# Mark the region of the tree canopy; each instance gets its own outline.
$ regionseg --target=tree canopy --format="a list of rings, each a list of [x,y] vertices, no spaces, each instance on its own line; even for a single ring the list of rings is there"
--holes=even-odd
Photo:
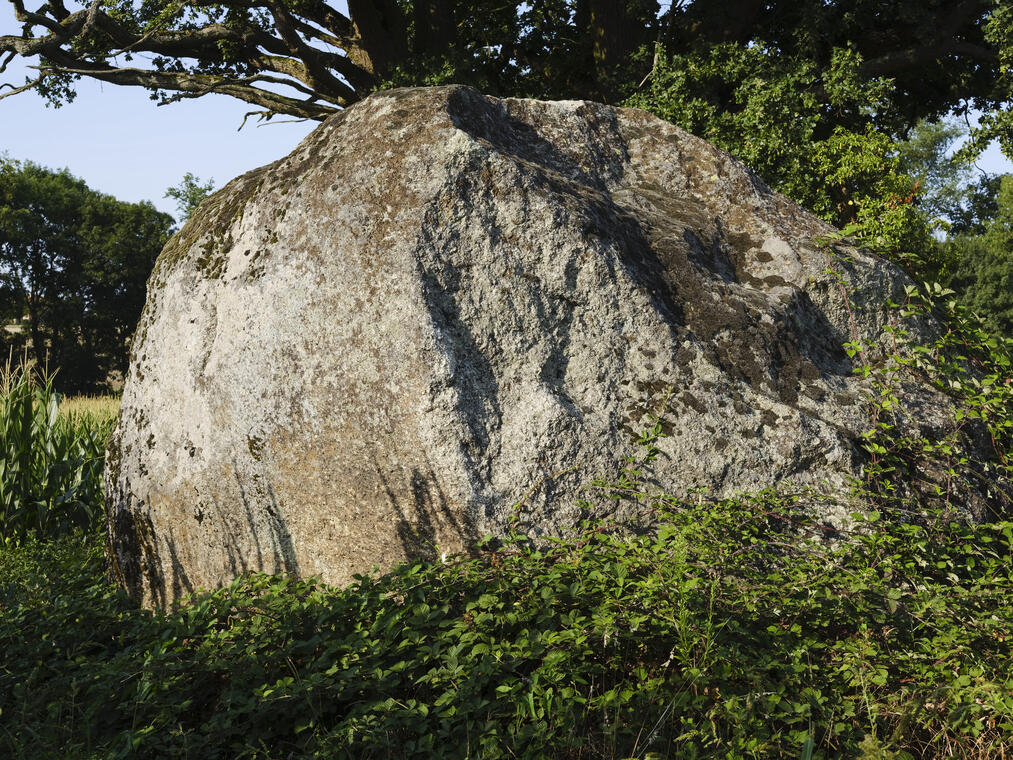
[[[998,192],[994,199],[994,212],[982,222],[983,234],[963,234],[953,235],[941,244],[936,254],[938,279],[956,291],[958,300],[982,317],[987,327],[993,332],[1007,336],[1013,336],[1013,175],[997,176]]]
[[[74,82],[82,77],[148,88],[161,103],[214,94],[226,94],[253,104],[262,119],[281,114],[319,120],[381,88],[448,83],[472,84],[490,95],[550,98],[582,98],[645,107],[740,156],[777,188],[838,226],[864,222],[871,242],[885,252],[924,247],[927,233],[911,207],[920,192],[892,146],[920,122],[979,111],[984,115],[964,153],[970,157],[997,137],[1013,156],[1013,2],[1009,0],[678,0],[534,0],[506,3],[496,0],[348,0],[346,8],[320,0],[267,0],[263,2],[183,2],[179,0],[53,0],[32,11],[20,0],[11,0],[22,34],[0,37],[0,68],[17,56],[39,56],[38,76],[0,93],[1,98],[32,88],[57,105],[74,97]]]
[[[179,185],[168,188],[163,197],[175,200],[180,217],[183,222],[187,221],[203,200],[215,190],[215,184],[213,178],[205,183],[201,183],[201,178],[187,171]]]
[[[26,349],[39,365],[59,370],[56,382],[62,392],[93,392],[105,390],[111,373],[126,372],[128,346],[145,300],[145,283],[159,252],[169,236],[173,223],[171,216],[157,211],[150,203],[128,204],[92,190],[65,171],[55,172],[28,162],[0,160],[0,323],[4,328],[16,322],[18,329],[0,331],[0,347]]]
[[[665,5],[654,0],[536,0],[508,3],[492,0],[348,0],[346,13],[323,0],[268,0],[261,2],[182,2],[178,0],[94,0],[76,3],[53,0],[32,11],[20,0],[11,0],[22,34],[0,37],[0,62],[19,56],[41,56],[38,77],[13,89],[34,88],[57,103],[73,97],[73,81],[84,76],[111,83],[146,87],[165,102],[220,92],[261,107],[263,115],[286,114],[318,120],[384,86],[449,82],[473,84],[493,95],[588,98],[619,103],[658,68],[659,54],[719,58],[734,50],[748,56],[776,55],[799,70],[798,85],[841,123],[867,120],[870,114],[847,109],[834,62],[849,58],[857,82],[887,82],[873,120],[896,131],[923,118],[973,107],[987,112],[986,131],[1002,132],[1009,148],[1009,114],[999,110],[1011,100],[1007,66],[1013,61],[1013,8],[1008,0],[778,0],[676,0]],[[713,81],[707,98],[726,109],[734,107],[735,89]]]

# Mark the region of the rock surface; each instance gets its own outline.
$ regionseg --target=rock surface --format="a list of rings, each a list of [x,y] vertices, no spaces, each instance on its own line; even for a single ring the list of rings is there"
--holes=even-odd
[[[834,231],[767,187],[729,155],[647,113],[587,103],[491,99],[462,87],[382,92],[326,121],[287,158],[238,178],[207,201],[162,253],[151,279],[107,467],[110,549],[119,581],[147,605],[167,605],[197,587],[218,587],[245,570],[285,571],[341,584],[377,565],[384,570],[407,557],[459,551],[484,534],[505,534],[515,507],[535,534],[560,534],[582,518],[582,486],[621,467],[654,414],[667,432],[651,477],[675,495],[703,487],[718,495],[787,483],[838,492],[863,464],[854,441],[870,422],[844,341],[880,336],[886,298],[900,300],[907,280],[898,268],[859,250],[833,257],[815,241]],[[622,504],[608,502],[614,517],[636,519]],[[838,275],[852,292],[850,310]]]

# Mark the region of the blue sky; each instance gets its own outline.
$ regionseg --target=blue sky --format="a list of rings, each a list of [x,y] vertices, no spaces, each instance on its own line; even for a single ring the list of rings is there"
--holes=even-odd
[[[15,159],[31,161],[55,169],[67,168],[94,188],[126,201],[150,200],[156,207],[175,215],[175,202],[163,197],[167,188],[178,184],[188,170],[205,180],[213,177],[218,188],[237,175],[287,155],[316,126],[318,122],[276,123],[288,117],[280,117],[259,128],[253,118],[237,133],[244,115],[255,107],[229,97],[209,97],[158,107],[143,88],[114,86],[81,79],[75,101],[58,109],[47,107],[44,100],[31,91],[0,100],[0,151]],[[0,81],[22,84],[25,70],[16,71],[13,63]],[[8,25],[0,23],[0,34],[12,32]]]
[[[68,169],[95,189],[127,201],[150,200],[156,207],[175,215],[175,202],[163,197],[167,188],[178,184],[188,170],[206,181],[213,177],[218,188],[237,175],[287,155],[316,126],[316,122],[281,123],[289,119],[281,116],[261,127],[251,118],[241,131],[237,131],[245,114],[255,107],[226,96],[214,96],[158,107],[144,89],[103,84],[83,78],[77,86],[78,96],[74,102],[57,109],[46,107],[44,100],[31,91],[0,100],[0,152],[14,159],[27,160],[55,169]],[[1013,171],[1013,166],[994,146],[978,164],[988,171]],[[20,33],[10,3],[0,3],[0,35]],[[1,77],[0,81],[21,85],[29,71],[15,61]]]

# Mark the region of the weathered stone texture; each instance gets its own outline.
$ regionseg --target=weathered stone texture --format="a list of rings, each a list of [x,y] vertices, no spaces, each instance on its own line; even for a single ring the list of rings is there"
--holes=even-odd
[[[657,414],[667,433],[654,474],[657,484],[679,495],[699,486],[719,495],[787,482],[837,491],[862,465],[853,439],[869,425],[863,393],[841,344],[853,337],[876,338],[886,317],[883,301],[900,298],[907,280],[896,267],[859,250],[834,263],[815,241],[833,230],[766,186],[730,156],[649,114],[588,103],[491,99],[463,87],[382,92],[328,120],[285,159],[235,180],[207,201],[164,251],[151,279],[107,469],[111,551],[121,581],[147,604],[169,604],[194,587],[222,585],[244,570],[288,571],[340,584],[376,565],[386,569],[405,557],[460,550],[485,533],[504,534],[515,503],[523,499],[522,516],[536,533],[557,534],[579,521],[580,486],[621,466],[636,434]],[[832,262],[853,292],[849,314]]]

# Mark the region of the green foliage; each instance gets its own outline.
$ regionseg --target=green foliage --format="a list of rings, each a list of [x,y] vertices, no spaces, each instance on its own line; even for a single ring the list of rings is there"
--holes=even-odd
[[[24,318],[23,332],[12,334],[0,331],[0,341],[6,340],[18,353],[27,346],[38,365],[61,368],[56,384],[64,392],[93,392],[106,389],[109,373],[127,371],[128,346],[145,299],[145,283],[156,257],[169,236],[173,220],[147,203],[128,204],[94,191],[68,173],[51,171],[31,163],[0,160],[0,321],[3,325]]]
[[[1002,486],[1010,473],[1010,344],[989,333],[953,303],[932,304],[911,290],[900,315],[911,320],[943,315],[949,327],[933,346],[912,346],[900,324],[889,330],[895,349],[860,368],[874,390],[865,479],[850,496],[851,522],[832,524],[818,517],[830,507],[813,494],[768,492],[719,501],[681,500],[649,491],[640,478],[658,452],[659,423],[641,437],[647,454],[617,481],[593,484],[614,499],[639,499],[654,508],[654,526],[635,535],[607,524],[583,524],[563,539],[536,544],[520,534],[445,562],[404,564],[384,577],[365,576],[343,591],[313,581],[250,575],[219,591],[199,594],[181,611],[153,614],[139,610],[107,581],[95,522],[100,510],[99,445],[90,457],[62,442],[52,384],[13,374],[3,398],[4,532],[13,539],[0,546],[0,753],[18,757],[276,757],[831,758],[995,757],[1010,752],[1013,732],[1013,524],[970,525],[954,517],[972,478]],[[836,3],[780,4],[780,23],[767,22],[752,44],[713,40],[702,3],[676,4],[700,42],[680,41],[676,23],[658,33],[663,42],[651,76],[628,102],[648,108],[739,154],[782,190],[837,224],[860,225],[864,240],[900,259],[929,246],[927,221],[945,207],[945,192],[917,197],[916,182],[947,186],[940,166],[945,127],[898,148],[889,137],[914,118],[937,112],[940,100],[919,106],[917,86],[869,75],[863,53],[833,35],[835,23],[851,35],[863,14],[887,31],[892,25],[872,13],[843,14]],[[587,39],[568,47],[569,3],[527,4],[523,40],[508,49],[512,9],[473,14],[476,43],[446,56],[417,53],[425,66],[392,69],[387,81],[420,76],[428,83],[459,81],[469,71],[483,87],[532,94],[583,87],[582,92],[630,94],[635,80],[609,75],[608,56]],[[953,435],[912,434],[897,389],[912,376],[929,380],[953,399],[959,424]],[[140,21],[131,3],[104,7],[139,33],[167,25],[197,30],[203,21],[191,4],[145,3]],[[1006,196],[1001,197],[980,250],[1004,250]],[[224,41],[221,60],[200,60],[203,73],[242,66],[239,43]],[[223,22],[271,24],[255,11],[214,5]],[[65,428],[100,445],[107,429],[94,421]],[[172,198],[191,201],[204,187],[189,173]],[[650,59],[642,46],[627,55],[631,69]],[[954,255],[952,271],[969,271],[971,258]]]
[[[915,126],[905,140],[895,143],[902,171],[918,182],[918,209],[935,229],[950,230],[955,223],[963,227],[975,224],[975,196],[976,184],[972,182],[973,168],[950,154],[951,149],[967,135],[967,130],[955,120],[923,121]]]
[[[1007,0],[996,0],[982,27],[984,41],[997,51],[998,69],[989,88],[983,91],[980,98],[975,99],[975,105],[984,111],[978,127],[970,131],[970,139],[961,151],[964,156],[977,156],[994,141],[998,141],[1005,156],[1013,156],[1013,110],[1009,109],[1010,94],[1009,89],[1013,74],[1013,8]]]
[[[953,298],[954,292],[935,284],[927,295],[910,285],[899,313],[904,320],[886,328],[893,350],[873,367],[866,363],[860,368],[875,390],[871,400],[872,426],[864,435],[863,446],[868,454],[861,497],[894,516],[916,515],[929,505],[947,514],[970,513],[976,520],[995,520],[1013,514],[1013,494],[1009,487],[1013,467],[1013,339],[997,337]],[[903,384],[927,381],[951,400],[955,425],[948,431],[918,431],[899,398]],[[934,316],[942,318],[944,327],[939,337],[927,346],[915,343],[904,325],[914,320],[923,324]],[[984,499],[973,494],[982,481],[992,484]],[[849,355],[856,356],[862,349],[858,343],[848,344]]]
[[[998,250],[989,246],[981,237],[966,237],[947,240],[942,247],[948,271],[939,278],[956,291],[961,302],[974,312],[980,315],[991,331],[1006,337],[1013,336],[1013,252]]]
[[[894,258],[903,258],[929,245],[928,227],[912,204],[917,195],[915,180],[904,173],[891,136],[874,125],[871,115],[890,101],[890,82],[861,77],[861,57],[851,48],[835,48],[824,69],[804,57],[790,58],[777,47],[759,43],[751,47],[723,44],[681,55],[661,54],[646,85],[626,101],[626,105],[644,108],[737,155],[776,188],[837,227],[862,223],[866,244]]]
[[[176,201],[181,220],[185,223],[204,199],[214,191],[215,185],[213,178],[205,183],[201,184],[200,178],[187,171],[179,185],[167,189],[164,197],[171,198]]]
[[[997,136],[1009,143],[1010,64],[1013,52],[1008,0],[954,3],[950,0],[809,0],[678,2],[651,0],[545,0],[506,3],[487,0],[435,0],[334,5],[307,1],[218,3],[165,0],[112,0],[83,4],[44,4],[32,13],[12,0],[22,34],[0,37],[0,56],[41,54],[46,65],[39,80],[25,84],[56,103],[72,98],[77,78],[92,75],[111,83],[144,87],[163,102],[224,93],[261,107],[261,117],[281,113],[320,120],[386,86],[446,82],[473,84],[494,95],[589,99],[620,103],[658,72],[658,48],[679,61],[697,59],[705,68],[711,57],[755,52],[781,62],[780,71],[792,69],[799,88],[786,94],[816,102],[824,128],[816,139],[826,139],[837,125],[859,135],[870,122],[883,134],[900,135],[920,121],[975,108],[987,113],[969,151],[979,151]],[[734,77],[704,98],[722,115],[738,112]],[[855,110],[856,94],[877,96],[874,105]],[[781,125],[789,132],[795,127],[790,118]]]
[[[948,233],[953,236],[979,235],[984,234],[989,221],[993,219],[999,212],[998,203],[998,197],[1003,175],[984,175],[965,187],[967,202],[963,209],[954,215]]]
[[[1013,612],[1009,572],[1013,525],[974,526],[943,520],[909,526],[860,515],[850,540],[809,516],[805,500],[767,492],[755,498],[685,503],[659,496],[657,528],[638,537],[586,524],[571,537],[540,548],[520,537],[444,563],[406,563],[383,578],[363,577],[343,591],[313,582],[250,575],[217,592],[201,594],[179,612],[153,615],[137,610],[105,581],[98,542],[29,543],[0,552],[0,746],[14,757],[421,757],[686,757],[757,758],[842,757],[997,756],[1013,731]]]
[[[63,415],[59,408],[60,396],[53,389],[53,376],[39,379],[23,366],[14,368],[0,368],[0,544],[15,544],[31,536],[42,538],[61,536],[78,529],[89,530],[96,528],[104,518],[102,475],[105,443],[113,421],[110,417],[98,418],[85,414]]]
[[[650,490],[644,475],[659,453],[660,421],[640,436],[644,453],[617,481],[591,484],[607,498],[637,500],[653,511],[653,524],[637,533],[608,524],[586,522],[561,539],[535,542],[520,534],[478,546],[471,556],[402,564],[384,577],[362,576],[344,590],[313,581],[248,574],[219,591],[199,593],[181,610],[154,614],[140,610],[107,580],[100,539],[93,531],[43,540],[39,528],[0,547],[0,753],[17,757],[446,758],[835,758],[996,757],[1013,750],[1013,523],[969,524],[955,516],[956,494],[903,491],[942,460],[954,479],[983,477],[1000,487],[1010,467],[1010,344],[989,336],[954,304],[920,297],[912,288],[899,316],[924,320],[927,309],[950,311],[950,329],[931,347],[908,346],[901,326],[892,327],[893,353],[861,368],[875,392],[867,478],[851,496],[849,520],[832,523],[820,516],[846,505],[815,494],[769,491],[716,501],[682,500]],[[964,432],[985,431],[992,453],[972,463],[971,434],[944,440],[906,436],[896,389],[912,371],[926,377],[953,399]],[[851,351],[872,357],[872,348],[851,344]]]
[[[993,332],[1006,337],[1013,337],[1013,175],[998,176],[998,187],[987,216],[981,224],[982,234],[968,234],[954,235],[936,246],[931,258],[928,274],[955,291],[957,300],[982,318],[986,327]]]
[[[1004,175],[1001,179],[997,200],[996,212],[985,232],[985,242],[994,249],[1013,254],[1013,175]]]

